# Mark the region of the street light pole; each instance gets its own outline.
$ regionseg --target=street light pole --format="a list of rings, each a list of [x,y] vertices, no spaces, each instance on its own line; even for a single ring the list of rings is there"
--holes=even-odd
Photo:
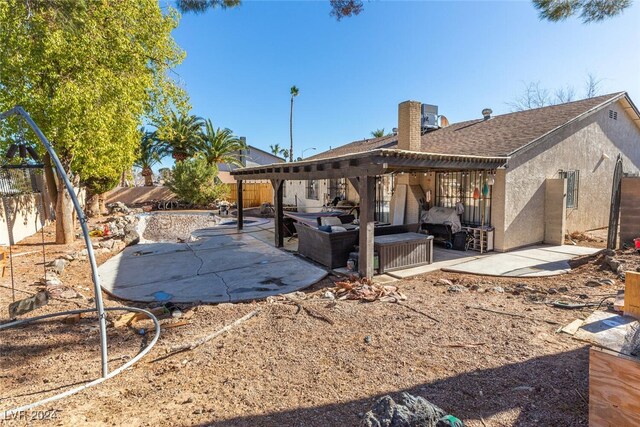
[[[315,152],[316,148],[314,147],[310,147],[312,148],[309,148],[302,150],[301,155],[301,159],[304,159],[304,153],[309,150],[314,150]]]

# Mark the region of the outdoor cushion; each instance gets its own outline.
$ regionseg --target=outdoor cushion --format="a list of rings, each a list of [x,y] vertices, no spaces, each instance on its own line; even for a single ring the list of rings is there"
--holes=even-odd
[[[340,218],[336,217],[321,217],[321,225],[324,226],[338,226],[342,225]]]
[[[331,231],[334,232],[342,232],[347,231],[347,229],[341,226],[331,226]]]
[[[328,225],[322,225],[318,227],[318,228],[319,231],[330,232],[328,233],[332,232],[332,227]]]

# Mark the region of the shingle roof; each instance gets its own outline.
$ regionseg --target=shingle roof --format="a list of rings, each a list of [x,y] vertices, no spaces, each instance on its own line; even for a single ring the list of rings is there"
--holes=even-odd
[[[451,124],[450,126],[426,133],[422,137],[422,152],[442,154],[485,156],[507,156],[533,141],[562,126],[581,115],[601,105],[612,102],[624,96],[625,92],[618,92],[612,94],[551,106],[494,116],[488,120],[479,119]],[[390,135],[384,137],[355,141],[310,157],[308,160],[321,159],[368,151],[381,148],[397,148],[397,135]]]

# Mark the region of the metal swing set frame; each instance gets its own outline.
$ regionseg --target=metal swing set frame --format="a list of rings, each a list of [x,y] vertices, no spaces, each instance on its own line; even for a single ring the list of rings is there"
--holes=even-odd
[[[101,355],[101,377],[80,386],[38,401],[12,409],[0,410],[0,420],[5,419],[37,406],[51,402],[72,395],[102,382],[116,375],[130,367],[147,354],[156,343],[160,334],[160,326],[157,318],[147,310],[128,306],[104,307],[96,261],[87,225],[87,221],[72,185],[54,149],[48,140],[26,111],[19,105],[6,112],[0,114],[0,122],[14,116],[22,120],[31,128],[50,156],[51,160],[63,182],[72,202],[82,230],[92,273],[95,299],[95,308],[71,310],[11,321],[0,325],[0,332],[12,328],[42,320],[57,317],[85,313],[96,313],[98,317]],[[135,356],[118,368],[110,371],[108,365],[106,325],[106,311],[126,311],[143,313],[154,322],[155,327],[154,336],[147,346]]]

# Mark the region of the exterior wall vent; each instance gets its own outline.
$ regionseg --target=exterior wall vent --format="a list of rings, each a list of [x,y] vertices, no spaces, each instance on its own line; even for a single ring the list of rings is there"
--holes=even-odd
[[[609,110],[609,118],[615,120],[617,120],[617,111],[611,110]]]

